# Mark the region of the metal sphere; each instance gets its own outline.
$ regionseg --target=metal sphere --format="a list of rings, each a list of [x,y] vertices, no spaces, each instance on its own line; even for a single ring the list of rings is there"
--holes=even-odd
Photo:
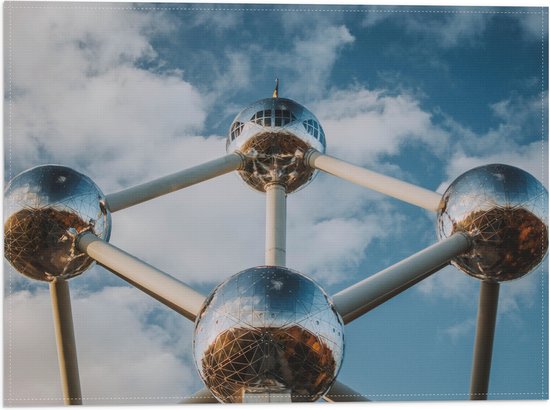
[[[12,179],[5,190],[4,243],[5,257],[17,271],[24,275],[37,280],[49,281],[56,277],[67,279],[83,273],[94,261],[76,249],[75,238],[80,233],[88,230],[104,240],[109,240],[111,226],[110,215],[103,203],[104,195],[92,180],[70,168],[56,165],[46,165],[33,168],[18,175]]]
[[[528,173],[520,169],[507,165],[493,164],[472,169],[459,177],[451,184],[443,196],[438,217],[438,235],[440,239],[447,238],[455,232],[462,231],[468,233],[472,239],[472,248],[468,253],[454,259],[452,263],[466,273],[479,279],[493,281],[505,281],[518,278],[532,271],[542,260],[546,254],[548,246],[548,215],[547,211],[548,193],[541,183]]]
[[[343,359],[344,345],[343,322],[326,293],[312,280],[296,272],[282,267],[262,266],[245,270],[233,276],[216,288],[207,299],[197,319],[194,336],[194,359],[202,379],[217,399],[223,402],[242,402],[245,394],[289,393],[293,401],[315,401],[327,392],[337,375]]]
[[[326,144],[324,132],[317,118],[309,110],[292,100],[284,98],[266,98],[258,101],[241,111],[236,117],[231,125],[227,139],[226,148],[228,154],[239,150],[249,159],[244,169],[238,172],[244,181],[252,188],[261,192],[265,192],[266,185],[275,182],[285,186],[287,193],[293,192],[306,185],[313,178],[315,170],[307,165],[304,160],[304,154],[311,147],[323,153],[325,152]]]

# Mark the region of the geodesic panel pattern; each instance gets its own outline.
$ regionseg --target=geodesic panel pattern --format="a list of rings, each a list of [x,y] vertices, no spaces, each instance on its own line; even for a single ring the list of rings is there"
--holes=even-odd
[[[51,165],[47,165],[31,169],[15,177],[6,188],[4,226],[5,236],[4,249],[7,260],[21,273],[34,279],[47,281],[55,277],[69,278],[80,274],[92,264],[93,260],[75,248],[76,234],[86,231],[90,231],[102,239],[108,240],[110,233],[110,215],[102,204],[104,197],[98,187],[87,177],[67,167]]]
[[[284,186],[287,193],[294,192],[309,182],[313,177],[315,170],[307,165],[304,159],[304,154],[309,148],[304,142],[287,132],[265,133],[257,135],[251,139],[241,148],[247,159],[244,169],[238,171],[242,179],[251,187],[261,192],[265,192],[267,186],[271,183],[277,183]]]
[[[216,397],[223,402],[241,402],[245,393],[268,393],[290,391],[293,401],[315,401],[328,390],[337,376],[343,357],[344,344],[343,323],[324,291],[315,283],[301,274],[282,267],[264,266],[246,270],[235,275],[215,289],[205,303],[196,323],[194,341],[194,353],[195,361],[202,379]]]
[[[466,232],[471,236],[473,243],[471,251],[453,260],[453,264],[470,275],[485,280],[505,281],[521,277],[534,269],[542,260],[546,254],[548,246],[548,234],[547,193],[545,188],[533,177],[525,171],[508,165],[494,164],[470,170],[455,180],[444,194],[438,216],[438,234],[440,239],[447,238],[455,232]]]

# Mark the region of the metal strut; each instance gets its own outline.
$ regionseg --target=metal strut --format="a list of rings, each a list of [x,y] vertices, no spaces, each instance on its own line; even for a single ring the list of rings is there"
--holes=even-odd
[[[69,286],[67,281],[61,278],[54,278],[49,284],[52,306],[55,332],[61,381],[64,403],[67,405],[82,405],[82,398],[78,366],[76,346],[72,316]]]

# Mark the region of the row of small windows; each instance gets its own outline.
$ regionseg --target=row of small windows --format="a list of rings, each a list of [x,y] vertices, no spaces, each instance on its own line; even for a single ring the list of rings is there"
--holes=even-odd
[[[289,110],[284,110],[276,109],[276,110],[263,110],[256,113],[251,119],[251,121],[259,125],[268,127],[273,126],[277,127],[284,126],[297,119],[295,117]],[[274,119],[272,116],[273,111],[274,111]]]
[[[315,138],[319,140],[324,146],[325,142],[325,135],[318,122],[314,120],[310,119],[302,122],[307,132]],[[274,126],[283,126],[295,120],[296,120],[295,116],[288,110],[275,110]],[[252,122],[262,126],[271,126],[272,122],[272,110],[264,110],[256,113],[251,119]],[[233,123],[230,132],[230,140],[233,141],[241,134],[245,124],[237,121]]]
[[[319,140],[324,146],[325,142],[325,137],[324,133],[319,124],[314,120],[311,119],[304,121],[303,124],[307,132],[315,138]]]

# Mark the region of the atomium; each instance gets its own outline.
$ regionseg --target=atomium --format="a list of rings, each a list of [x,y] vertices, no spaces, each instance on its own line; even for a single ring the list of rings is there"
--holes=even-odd
[[[544,258],[548,245],[548,236],[547,191],[534,177],[521,169],[506,165],[492,164],[472,169],[460,176],[449,186],[442,199],[438,219],[438,234],[440,239],[448,237],[456,232],[467,232],[473,243],[470,253],[453,258],[452,264],[470,275],[483,280],[505,281],[518,278],[532,271]]]
[[[312,280],[285,267],[262,266],[243,271],[231,277],[216,288],[207,299],[196,321],[194,344],[195,363],[204,382],[215,396],[222,402],[242,402],[245,393],[290,392],[293,401],[313,401],[319,399],[329,389],[336,377],[342,363],[344,347],[344,336],[342,320],[324,291]]]
[[[533,270],[545,257],[548,247],[547,191],[535,178],[518,168],[496,164],[475,168],[458,177],[442,195],[324,155],[326,144],[324,132],[313,114],[294,101],[278,97],[277,88],[272,98],[258,101],[239,113],[231,126],[226,147],[228,156],[105,196],[89,178],[69,168],[50,165],[34,168],[15,177],[6,188],[5,256],[15,269],[28,277],[49,282],[58,330],[56,334],[64,396],[67,404],[79,404],[81,397],[71,315],[59,313],[64,309],[70,311],[70,298],[66,279],[82,273],[95,260],[122,278],[195,323],[193,350],[195,364],[206,387],[188,399],[200,401],[247,402],[258,400],[269,402],[275,394],[287,401],[314,401],[322,397],[328,401],[360,400],[363,396],[336,379],[344,357],[344,326],[450,263],[481,281],[479,309],[470,398],[487,397],[493,338],[490,329],[495,326],[499,282],[518,278]],[[281,266],[261,266],[245,270],[225,280],[206,297],[189,286],[108,243],[111,225],[109,210],[120,210],[228,172],[237,171],[247,184],[257,191],[266,192],[266,265],[284,265],[286,261],[286,195],[308,184],[318,169],[437,213],[439,242],[329,297],[320,286],[302,274]]]
[[[314,148],[324,154],[326,147],[325,135],[318,119],[309,110],[292,100],[284,98],[275,97],[260,100],[242,110],[235,118],[230,128],[226,144],[226,149],[228,153],[239,151],[248,158],[247,164],[239,173],[241,177],[250,187],[261,192],[265,192],[266,186],[273,182],[283,185],[289,194],[309,184],[316,172],[304,162],[304,155],[309,148]]]
[[[6,207],[4,219],[4,250],[6,259],[22,274],[37,280],[49,281],[56,277],[69,278],[81,274],[95,261],[75,248],[75,239],[77,234],[88,231],[108,241],[111,227],[110,214],[103,205],[104,196],[92,180],[68,167],[53,165],[45,165],[33,168],[14,177],[6,188],[5,195]]]

